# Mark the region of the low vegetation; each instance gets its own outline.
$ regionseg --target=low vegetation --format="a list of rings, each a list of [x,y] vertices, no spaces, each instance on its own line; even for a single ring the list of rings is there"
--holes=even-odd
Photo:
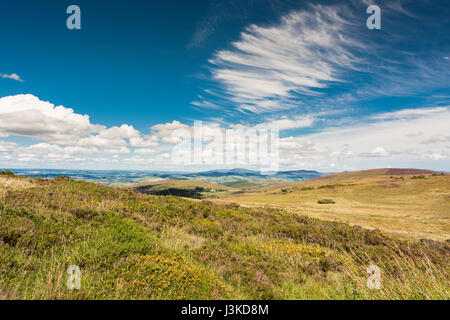
[[[334,200],[330,199],[320,199],[319,201],[318,199],[318,204],[335,204],[336,202]]]
[[[448,262],[450,247],[448,242],[400,240],[377,230],[371,230],[334,221],[324,221],[273,208],[245,208],[235,204],[219,204],[208,201],[193,201],[171,196],[155,196],[63,178],[53,179],[31,178],[0,175],[0,298],[11,299],[450,299]],[[367,267],[373,264],[381,268],[382,285],[380,290],[367,289]],[[67,267],[77,265],[81,270],[81,290],[70,290],[66,287]]]

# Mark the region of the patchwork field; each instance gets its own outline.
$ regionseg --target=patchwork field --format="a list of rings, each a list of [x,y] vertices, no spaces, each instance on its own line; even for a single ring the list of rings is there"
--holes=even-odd
[[[279,208],[302,215],[329,220],[334,220],[370,228],[377,228],[404,238],[444,240],[450,239],[450,175],[442,175],[428,171],[401,169],[381,169],[375,170],[336,174],[296,183],[288,183],[261,191],[251,192],[222,199],[219,201],[234,202],[246,206],[267,206]],[[320,199],[327,199],[334,200],[335,204],[318,204]]]

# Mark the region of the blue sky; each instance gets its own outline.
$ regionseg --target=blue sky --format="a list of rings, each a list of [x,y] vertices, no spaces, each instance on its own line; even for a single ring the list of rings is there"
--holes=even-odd
[[[176,129],[191,130],[195,120],[201,120],[208,129],[280,129],[280,164],[282,168],[332,171],[387,167],[416,167],[447,170],[450,157],[450,92],[449,88],[450,10],[446,1],[369,1],[365,0],[331,1],[234,0],[228,1],[44,1],[0,1],[0,35],[2,42],[0,53],[0,167],[23,168],[56,168],[179,169],[179,165],[170,164],[171,153],[178,140],[172,135]],[[66,29],[66,7],[76,3],[82,10],[82,30]],[[366,9],[371,3],[381,7],[381,30],[368,30]],[[187,170],[208,169],[219,166],[206,160],[201,165],[185,166]]]

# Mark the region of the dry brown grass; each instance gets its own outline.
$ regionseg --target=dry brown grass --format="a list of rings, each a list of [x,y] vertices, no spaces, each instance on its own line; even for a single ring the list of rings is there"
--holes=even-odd
[[[426,179],[411,179],[412,175],[396,176],[385,175],[382,170],[371,174],[363,173],[344,173],[297,183],[285,184],[282,189],[268,190],[261,192],[255,192],[222,199],[217,201],[235,202],[247,206],[270,206],[313,217],[329,220],[335,220],[370,228],[376,228],[402,237],[415,239],[426,238],[443,241],[450,238],[450,175],[438,176],[426,175]],[[337,204],[325,205],[317,204],[318,199],[333,199]]]
[[[36,186],[32,179],[26,178],[21,178],[5,176],[0,176],[0,190],[3,192],[10,190],[17,191],[29,188]]]

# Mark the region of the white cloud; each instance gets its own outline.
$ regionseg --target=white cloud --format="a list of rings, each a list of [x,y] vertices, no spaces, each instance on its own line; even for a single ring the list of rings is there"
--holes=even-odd
[[[159,142],[159,138],[156,136],[145,136],[143,137],[134,137],[130,138],[130,145],[133,147],[158,147],[159,145],[158,140]]]
[[[155,125],[151,127],[157,137],[161,138],[162,142],[169,144],[177,144],[181,142],[181,138],[176,135],[176,132],[183,130],[187,130],[192,133],[192,128],[187,125],[181,123],[181,122],[174,120],[174,121],[167,123]]]
[[[321,132],[295,137],[281,138],[280,145],[282,156],[293,166],[300,161],[321,166],[330,161],[345,160],[347,164],[352,163],[360,167],[367,164],[382,166],[388,163],[403,163],[413,161],[422,161],[429,159],[438,161],[447,159],[449,155],[448,143],[450,116],[450,108],[430,108],[428,113],[425,109],[413,110],[407,109],[396,112],[395,116],[371,118],[371,122],[360,123],[353,125],[349,125],[338,128],[327,128]],[[432,151],[426,143],[434,143]],[[411,132],[420,132],[420,135],[411,135]],[[424,136],[430,138],[421,143]],[[342,163],[339,168],[343,170]]]
[[[133,147],[158,147],[158,136],[144,136],[132,126],[125,124],[108,128],[105,126],[91,123],[88,115],[76,114],[74,110],[63,106],[56,106],[52,103],[43,101],[30,94],[25,94],[0,98],[0,137],[17,136],[22,136],[45,142],[26,147],[27,151],[37,155],[50,154],[52,158],[56,158],[56,153],[68,159],[68,155],[101,153],[110,154],[124,154],[132,152],[127,148],[128,144]],[[13,145],[2,142],[0,146],[0,151],[12,151]],[[25,148],[21,147],[22,153]],[[22,159],[29,159],[23,156]]]
[[[360,156],[367,157],[387,157],[389,156],[389,152],[386,151],[384,147],[380,146],[378,146],[370,151],[370,152],[365,153],[361,153]]]
[[[230,125],[231,128],[240,129],[265,130],[263,129],[280,130],[278,131],[308,127],[312,126],[315,120],[313,116],[295,116],[291,118],[284,116],[278,119],[274,119],[251,126],[239,125]]]
[[[296,105],[290,99],[297,95],[319,95],[318,89],[324,88],[337,81],[341,81],[342,69],[355,69],[355,63],[359,60],[349,51],[364,47],[348,30],[351,22],[343,18],[337,7],[311,6],[311,10],[294,12],[282,18],[278,25],[263,27],[255,25],[249,25],[241,35],[240,40],[232,44],[233,49],[219,51],[210,62],[214,65],[213,72],[214,78],[222,84],[227,94],[238,109],[256,112],[264,112],[290,108]]]
[[[150,128],[155,131],[156,131],[156,135],[159,137],[164,137],[171,136],[173,131],[180,129],[189,129],[189,126],[183,124],[176,120],[173,121],[168,123],[167,123],[155,125]]]
[[[104,130],[104,126],[95,125],[90,123],[89,116],[77,114],[72,109],[61,106],[56,106],[48,102],[47,103],[32,95],[28,94],[26,95],[19,95],[0,98],[0,132],[9,135],[25,136],[58,144],[75,144],[78,139],[88,137],[92,133]]]
[[[157,152],[153,149],[145,148],[141,148],[143,149],[136,149],[134,152],[135,154],[139,154],[144,155],[153,154]]]
[[[0,73],[0,78],[9,79],[11,79],[16,81],[23,82],[23,80],[20,76],[15,73],[10,74]]]
[[[107,148],[103,149],[103,152],[107,154],[115,155],[122,154],[127,154],[131,153],[130,149],[129,149],[126,147],[121,147],[117,148]]]
[[[430,144],[442,142],[450,142],[450,135],[438,134],[434,134],[434,135],[427,139],[422,142],[424,144]],[[450,124],[449,125],[450,127]]]
[[[434,160],[441,160],[448,159],[449,157],[445,155],[443,155],[439,153],[433,153],[425,156],[427,157]]]
[[[409,109],[405,109],[393,112],[379,114],[372,116],[372,119],[381,120],[403,119],[418,118],[416,117],[424,116],[432,114],[446,112],[448,109],[448,107],[436,107],[434,108],[423,108]]]
[[[168,167],[171,163],[170,158],[173,145],[181,141],[180,137],[173,134],[180,130],[192,135],[195,127],[176,121],[153,125],[148,135],[143,135],[131,125],[124,124],[119,126],[108,127],[90,123],[89,116],[77,114],[71,109],[45,102],[31,95],[0,98],[0,131],[5,135],[29,137],[39,142],[26,146],[21,146],[14,142],[0,140],[0,155],[2,160],[12,164],[24,162],[28,165],[44,166],[50,162],[56,165],[67,163],[81,162],[86,165],[107,167],[114,164],[129,168],[135,165]],[[327,127],[316,133],[292,137],[284,137],[279,140],[280,154],[280,165],[291,168],[346,170],[354,169],[366,164],[370,166],[383,166],[415,160],[443,163],[450,158],[450,133],[448,123],[450,123],[450,107],[407,109],[368,117],[340,127]],[[271,117],[261,122],[253,124],[245,124],[203,123],[205,166],[214,165],[216,149],[222,147],[223,143],[214,140],[214,136],[227,134],[225,154],[231,150],[241,150],[247,139],[254,138],[256,130],[273,129],[283,131],[301,128],[312,127],[316,120],[323,120],[324,115],[317,113],[304,116],[291,116]]]
[[[0,153],[5,152],[10,152],[16,149],[18,145],[15,143],[3,141],[0,141]]]
[[[102,138],[110,139],[131,138],[135,138],[140,137],[140,133],[132,126],[131,126],[124,124],[119,127],[115,126],[101,132],[99,135]]]

